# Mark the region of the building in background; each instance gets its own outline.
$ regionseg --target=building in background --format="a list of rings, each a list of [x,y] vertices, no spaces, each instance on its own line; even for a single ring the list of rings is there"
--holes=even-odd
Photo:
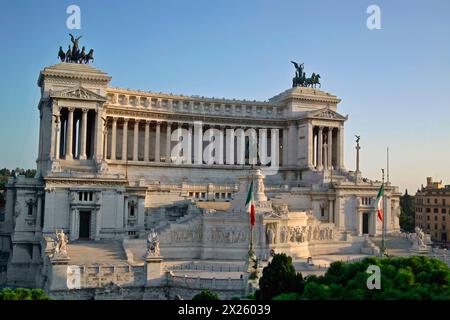
[[[439,242],[447,242],[450,238],[449,232],[450,228],[450,185],[444,185],[442,181],[438,182],[433,181],[432,177],[427,177],[427,184],[417,191],[415,198],[416,198],[416,220],[416,225],[424,230],[424,232],[430,234],[432,241]]]

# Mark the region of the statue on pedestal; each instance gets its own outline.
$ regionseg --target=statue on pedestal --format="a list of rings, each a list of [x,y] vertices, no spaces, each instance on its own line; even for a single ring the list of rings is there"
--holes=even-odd
[[[160,255],[159,242],[159,238],[156,232],[155,232],[153,228],[149,233],[147,237],[147,249],[145,257],[158,256]]]
[[[54,258],[59,257],[67,257],[67,248],[68,238],[65,234],[63,230],[61,229],[60,231],[56,230],[55,235],[56,233],[56,244],[54,248],[53,256]]]
[[[425,235],[423,231],[418,227],[416,227],[415,230],[415,237],[413,237],[413,244],[411,248],[411,250],[416,251],[422,251],[427,250],[427,246],[425,243]]]

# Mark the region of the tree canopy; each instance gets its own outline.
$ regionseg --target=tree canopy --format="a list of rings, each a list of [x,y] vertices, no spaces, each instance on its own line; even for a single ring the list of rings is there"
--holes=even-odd
[[[304,286],[304,281],[302,275],[296,272],[292,262],[292,258],[283,253],[281,254],[275,254],[271,262],[269,262],[268,266],[263,269],[263,275],[259,281],[259,288],[255,293],[255,298],[258,300],[266,300],[271,299],[276,296],[285,293],[293,292],[302,293]]]
[[[46,296],[44,291],[41,289],[35,289],[19,288],[15,289],[5,288],[4,289],[0,291],[0,300],[50,300],[50,297]]]
[[[266,294],[271,287],[270,295],[257,295],[256,299],[293,300],[303,299],[312,300],[393,300],[406,299],[435,300],[450,299],[450,268],[442,261],[422,256],[412,256],[410,257],[386,258],[369,257],[359,262],[346,263],[342,262],[333,262],[324,276],[309,276],[304,279],[304,288],[295,288],[284,286],[280,287],[280,282],[284,282],[286,278],[292,277],[292,270],[288,270],[285,275],[279,274],[278,278],[271,272],[265,272],[260,280],[261,293]],[[370,265],[377,265],[380,269],[381,288],[369,290],[367,286],[367,278],[372,275],[366,271]]]

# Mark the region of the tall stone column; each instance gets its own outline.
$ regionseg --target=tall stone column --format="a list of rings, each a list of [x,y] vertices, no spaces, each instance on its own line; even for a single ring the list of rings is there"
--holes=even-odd
[[[192,143],[193,129],[193,125],[192,123],[188,123],[188,139],[187,148],[186,152],[187,154],[185,158],[187,164],[191,164],[192,162]]]
[[[356,210],[356,227],[357,235],[360,236],[362,235],[362,213],[360,211]]]
[[[317,168],[318,170],[322,170],[323,168],[323,126],[319,127],[318,138],[318,155]]]
[[[307,139],[306,146],[306,150],[307,164],[308,168],[312,169],[314,167],[313,163],[314,157],[314,146],[313,127],[312,123],[308,120],[307,126],[306,141]]]
[[[329,223],[333,223],[334,208],[333,207],[333,200],[329,200],[328,209],[328,216],[329,220],[328,221]]]
[[[283,158],[282,165],[284,166],[288,166],[289,162],[288,161],[288,128],[284,127],[286,128],[283,128],[283,139],[282,156],[282,160]]]
[[[60,150],[60,128],[61,126],[60,115],[59,113],[55,115],[55,150],[54,158],[55,160],[59,160]]]
[[[167,121],[166,124],[166,157],[165,161],[168,163],[172,162],[171,161],[171,132],[171,122]]]
[[[340,170],[343,170],[344,168],[344,128],[342,124],[338,129],[337,134],[338,134],[337,138],[336,142],[337,141],[337,166]]]
[[[106,117],[104,121],[103,119],[103,139],[104,143],[103,154],[103,160],[105,160],[107,159],[108,149],[108,122]]]
[[[203,162],[203,123],[200,121],[196,121],[194,124],[194,163],[200,166]]]
[[[80,133],[81,131],[80,148],[80,159],[85,159],[87,158],[86,151],[87,131],[87,116],[89,109],[85,108],[83,108],[82,111],[82,115],[81,128]]]
[[[128,155],[126,154],[128,153],[127,146],[128,128],[128,123],[129,119],[125,118],[124,121],[123,128],[122,147],[122,161],[128,160],[127,159]]]
[[[149,161],[149,149],[150,131],[150,125],[151,121],[147,120],[146,119],[145,126],[145,130],[144,149],[144,161],[147,162]]]
[[[97,162],[103,161],[101,160],[105,158],[103,156],[104,146],[104,129],[106,128],[104,125],[102,118],[103,109],[102,108],[98,108],[96,112],[95,123],[95,158]]]
[[[219,151],[218,149],[217,156],[218,162],[217,164],[223,165],[224,163],[224,153],[225,155],[224,147],[225,127],[224,125],[219,125],[220,136],[219,137],[219,143],[222,147]],[[259,140],[257,138],[257,145]],[[259,151],[259,147],[258,145],[258,149]]]
[[[134,128],[133,147],[133,161],[138,161],[138,155],[139,137],[139,119],[135,119],[134,124]]]
[[[155,147],[155,162],[160,162],[160,127],[161,123],[159,120],[156,124],[156,130]]]
[[[332,168],[333,163],[332,158],[333,160],[332,149],[332,137],[333,129],[334,128],[330,127],[328,129],[328,137],[327,141],[328,147],[328,161],[327,168],[331,170]]]
[[[67,132],[66,137],[66,153],[65,158],[67,159],[71,159],[73,158],[73,154],[72,150],[73,146],[73,124],[74,112],[74,108],[70,107],[72,108],[68,108],[69,113],[68,116]]]
[[[111,144],[111,160],[115,160],[116,158],[116,144],[117,126],[117,118],[113,118],[112,125]]]

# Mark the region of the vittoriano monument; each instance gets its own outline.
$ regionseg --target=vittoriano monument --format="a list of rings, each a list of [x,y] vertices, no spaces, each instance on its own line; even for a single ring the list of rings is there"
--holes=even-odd
[[[293,83],[292,87],[308,87],[310,86],[315,88],[318,84],[320,89],[321,85],[319,80],[321,75],[314,73],[313,72],[310,78],[306,78],[306,73],[302,70],[304,70],[304,63],[299,64],[293,61],[290,62],[294,64],[294,65],[296,69],[295,77],[293,79]]]
[[[94,60],[94,50],[91,48],[87,54],[86,53],[84,45],[80,51],[78,43],[82,36],[76,38],[71,34],[69,34],[71,38],[72,46],[69,45],[66,53],[63,52],[62,46],[60,46],[58,56],[61,61],[62,62],[77,63],[81,64],[82,63],[88,64],[89,62]]]

